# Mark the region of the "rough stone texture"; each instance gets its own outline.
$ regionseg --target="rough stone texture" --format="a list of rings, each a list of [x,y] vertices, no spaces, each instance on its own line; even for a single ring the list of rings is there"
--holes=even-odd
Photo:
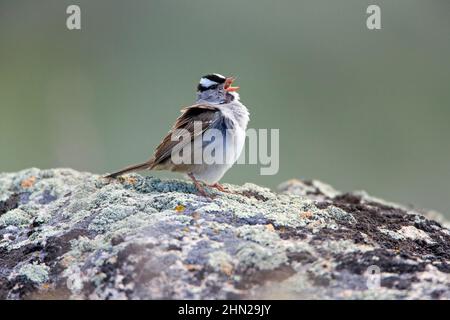
[[[292,180],[281,185],[279,194],[252,184],[227,187],[241,194],[217,193],[213,201],[196,195],[192,183],[176,180],[162,181],[156,178],[131,175],[117,181],[108,181],[99,176],[67,169],[44,170],[30,169],[15,173],[0,174],[0,299],[162,299],[264,298],[313,299],[450,299],[450,231],[437,222],[426,218],[426,213],[370,197],[365,192],[342,193],[321,182]]]

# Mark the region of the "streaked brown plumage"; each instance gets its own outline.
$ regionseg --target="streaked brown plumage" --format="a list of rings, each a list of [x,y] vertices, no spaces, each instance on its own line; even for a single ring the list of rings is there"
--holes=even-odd
[[[179,147],[185,146],[178,141],[172,141],[172,135],[176,129],[184,129],[189,131],[191,135],[191,142],[199,135],[204,133],[210,126],[212,124],[218,110],[216,106],[205,104],[197,104],[192,106],[186,107],[181,110],[181,114],[177,119],[175,123],[159,145],[157,147],[153,156],[146,162],[129,166],[106,176],[106,178],[115,178],[126,173],[142,170],[168,170],[180,172],[185,171],[182,165],[172,165],[170,157],[174,146],[179,145]],[[202,123],[202,128],[201,132],[194,132],[194,121],[198,121]]]

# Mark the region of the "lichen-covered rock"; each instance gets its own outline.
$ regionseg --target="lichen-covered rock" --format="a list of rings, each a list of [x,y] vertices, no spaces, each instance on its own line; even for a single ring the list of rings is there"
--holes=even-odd
[[[428,219],[418,211],[371,197],[364,192],[342,193],[319,181],[289,181],[280,186],[280,194],[255,185],[227,186],[236,193],[215,193],[214,200],[198,196],[192,184],[188,182],[130,175],[122,179],[110,181],[99,176],[67,169],[43,170],[29,169],[16,173],[0,174],[0,298],[15,299],[57,298],[62,299],[172,299],[280,298],[384,299],[450,299],[450,231],[434,220]]]

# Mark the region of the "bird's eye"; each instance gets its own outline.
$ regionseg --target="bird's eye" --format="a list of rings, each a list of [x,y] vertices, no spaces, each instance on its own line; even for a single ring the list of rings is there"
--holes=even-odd
[[[216,84],[217,85],[213,85],[208,88],[210,89],[217,89],[218,85]]]

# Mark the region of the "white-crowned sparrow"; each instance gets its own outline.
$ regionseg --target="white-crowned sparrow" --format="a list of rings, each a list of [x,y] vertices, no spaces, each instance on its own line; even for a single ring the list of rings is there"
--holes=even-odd
[[[240,88],[231,86],[235,78],[231,77],[225,77],[219,74],[209,74],[202,77],[197,87],[197,99],[194,105],[182,109],[181,113],[172,128],[156,149],[154,155],[146,162],[130,166],[106,176],[108,178],[113,178],[129,172],[141,170],[168,170],[187,174],[193,181],[201,195],[207,195],[200,181],[221,191],[227,191],[218,182],[236,161],[242,151],[245,141],[247,124],[249,120],[249,113],[247,109],[240,101],[239,95],[236,91]],[[202,153],[208,146],[210,150],[214,149],[214,154],[224,154],[223,160],[212,163],[200,161],[185,162],[181,163],[173,158],[174,151],[182,150],[192,153],[196,157],[195,151]],[[223,133],[223,139],[218,139],[216,134],[213,139],[204,139],[210,131]],[[190,134],[189,138],[179,142],[179,131],[184,131]],[[196,124],[201,124],[198,131]]]

